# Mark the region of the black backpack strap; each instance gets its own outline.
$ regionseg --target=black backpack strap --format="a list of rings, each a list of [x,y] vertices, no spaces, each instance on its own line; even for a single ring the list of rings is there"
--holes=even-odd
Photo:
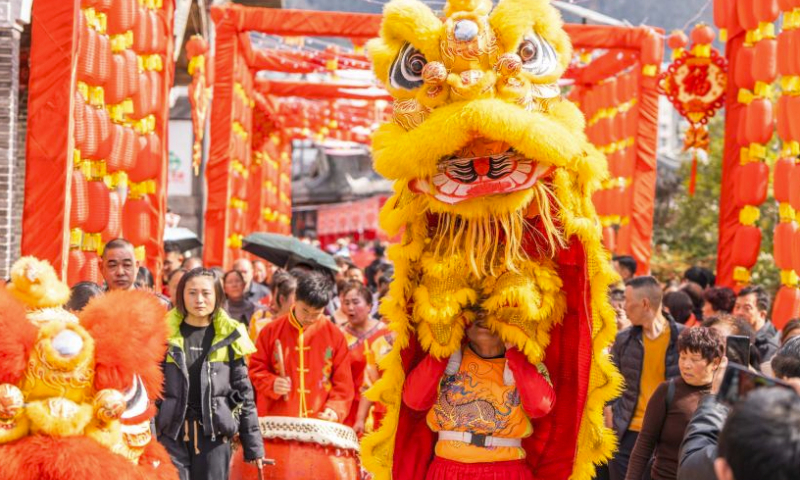
[[[665,402],[666,407],[665,412],[668,411],[670,406],[673,401],[675,395],[675,391],[676,387],[674,378],[670,378],[668,382],[667,392]]]

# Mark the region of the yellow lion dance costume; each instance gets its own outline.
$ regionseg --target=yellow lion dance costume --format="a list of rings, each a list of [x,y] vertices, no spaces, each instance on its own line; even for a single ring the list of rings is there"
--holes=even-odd
[[[616,280],[606,251],[601,245],[601,228],[590,198],[606,175],[606,161],[584,137],[584,117],[575,105],[563,99],[557,82],[571,61],[572,49],[558,12],[545,0],[502,0],[493,8],[490,0],[449,0],[440,19],[418,0],[394,0],[385,7],[380,37],[367,45],[377,76],[395,99],[393,122],[381,126],[373,136],[374,168],[395,183],[395,193],[380,213],[382,226],[389,235],[402,234],[402,242],[391,247],[388,254],[395,264],[395,277],[381,310],[397,334],[395,348],[382,363],[383,377],[367,395],[389,406],[383,427],[363,440],[363,463],[378,479],[421,480],[435,441],[423,418],[410,411],[400,400],[406,376],[426,353],[445,358],[461,348],[464,331],[478,308],[489,313],[488,327],[524,353],[531,365],[546,364],[556,392],[555,410],[533,423],[534,433],[523,441],[527,462],[536,479],[590,479],[595,465],[606,461],[615,447],[614,434],[603,425],[603,406],[616,395],[622,383],[605,350],[616,334],[615,315],[607,300],[608,286]]]
[[[176,480],[178,475],[167,453],[151,433],[150,420],[155,412],[154,401],[160,396],[163,380],[160,365],[166,350],[165,309],[153,295],[143,292],[109,292],[93,300],[78,316],[62,308],[69,298],[70,290],[58,277],[49,263],[25,256],[13,265],[10,284],[0,287],[0,455],[0,480],[65,480],[69,479],[158,480]]]

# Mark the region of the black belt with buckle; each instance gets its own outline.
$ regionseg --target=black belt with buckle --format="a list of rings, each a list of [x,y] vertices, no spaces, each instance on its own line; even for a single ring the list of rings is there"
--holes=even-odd
[[[478,447],[484,448],[486,445],[486,441],[487,435],[483,434],[478,434],[472,433],[471,436],[469,444]]]

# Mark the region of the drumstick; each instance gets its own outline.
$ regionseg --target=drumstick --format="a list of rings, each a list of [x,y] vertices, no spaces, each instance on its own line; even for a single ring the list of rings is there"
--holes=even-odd
[[[284,358],[283,354],[282,345],[279,339],[276,339],[275,344],[275,348],[277,351],[277,358],[279,374],[282,378],[286,378]],[[283,399],[285,402],[289,400],[288,394],[284,394]]]

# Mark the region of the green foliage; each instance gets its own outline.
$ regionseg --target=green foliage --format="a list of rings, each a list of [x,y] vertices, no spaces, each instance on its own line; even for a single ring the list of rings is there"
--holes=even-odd
[[[722,159],[724,144],[724,115],[717,115],[708,125],[710,141],[707,161],[699,161],[695,196],[688,196],[688,187],[691,170],[691,154],[685,154],[680,168],[674,173],[660,167],[655,207],[652,267],[654,275],[665,281],[681,277],[683,271],[691,265],[699,265],[716,270],[720,195],[722,174]],[[758,225],[763,235],[758,262],[752,271],[752,282],[760,284],[774,292],[780,286],[779,270],[775,267],[772,254],[773,242],[773,230],[778,219],[778,206],[770,192],[766,201],[760,208],[761,216]],[[769,149],[769,157],[767,161],[770,165],[774,164],[776,147],[773,143]]]

